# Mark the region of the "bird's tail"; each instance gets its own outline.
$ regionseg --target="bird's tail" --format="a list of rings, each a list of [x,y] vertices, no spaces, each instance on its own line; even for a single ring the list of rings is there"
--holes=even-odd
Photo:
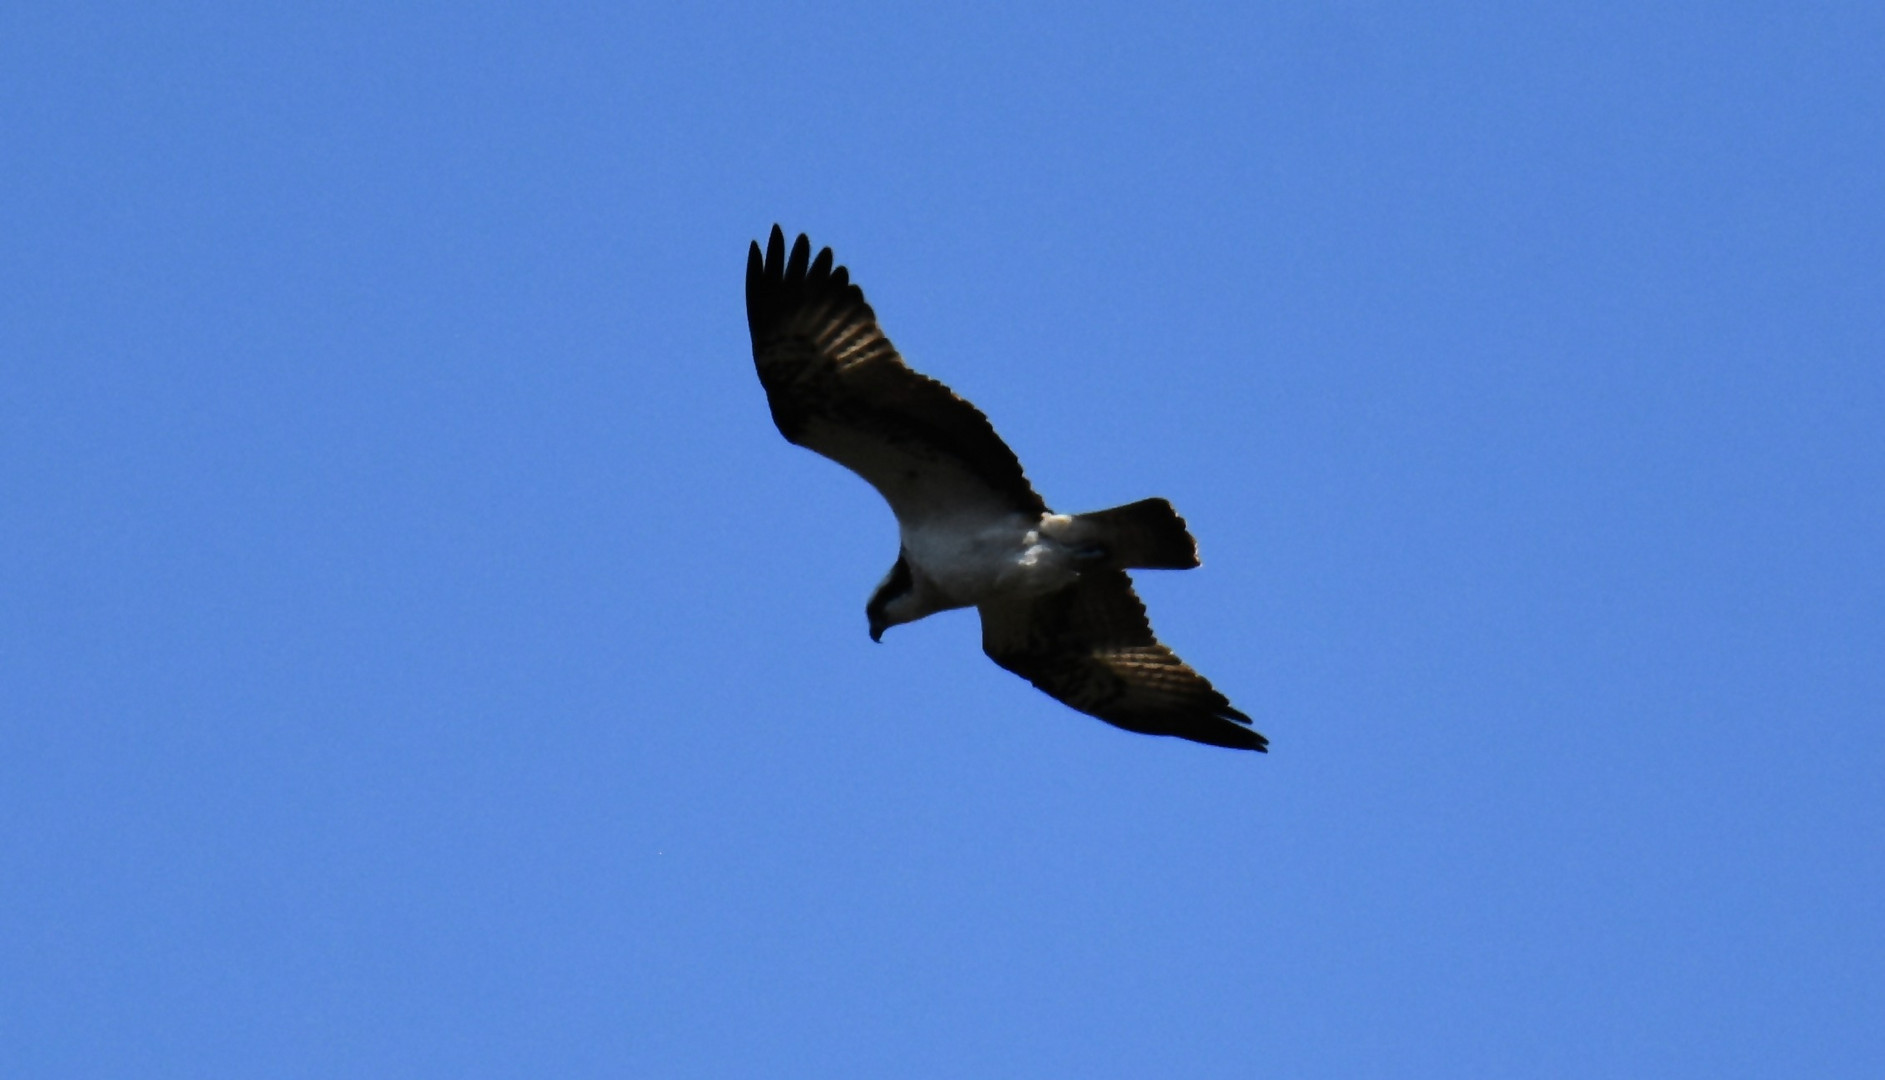
[[[1188,569],[1199,565],[1196,543],[1183,520],[1166,499],[1150,498],[1114,508],[1073,516],[1080,532],[1089,536],[1106,550],[1108,563],[1121,568]]]

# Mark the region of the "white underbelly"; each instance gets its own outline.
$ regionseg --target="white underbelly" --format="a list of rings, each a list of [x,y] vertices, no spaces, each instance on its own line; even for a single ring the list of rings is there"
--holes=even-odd
[[[1078,576],[1067,548],[1043,533],[1041,519],[1017,514],[991,519],[933,521],[901,529],[901,537],[906,556],[915,571],[955,602],[972,606],[996,597],[1046,594],[1069,584]]]

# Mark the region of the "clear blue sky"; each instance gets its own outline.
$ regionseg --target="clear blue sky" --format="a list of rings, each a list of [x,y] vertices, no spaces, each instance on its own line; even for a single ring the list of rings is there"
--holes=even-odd
[[[1555,12],[1353,2],[1266,11],[1207,6],[178,5],[14,4],[0,24],[0,1057],[18,1077],[1885,1076],[1885,10],[1876,5],[1564,4]],[[1268,757],[1128,735],[1066,710],[986,661],[967,612],[866,638],[863,602],[896,553],[893,519],[862,481],[778,437],[751,369],[741,295],[745,245],[776,222],[837,248],[906,357],[982,406],[1059,509],[1169,496],[1202,541],[1202,569],[1140,577],[1157,628],[1274,740]]]

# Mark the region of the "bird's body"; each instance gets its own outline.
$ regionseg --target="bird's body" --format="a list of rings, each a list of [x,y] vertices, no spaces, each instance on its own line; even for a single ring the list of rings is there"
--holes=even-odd
[[[1064,540],[1073,520],[1066,515],[1043,513],[1030,519],[1023,515],[937,517],[900,525],[901,548],[914,573],[931,584],[939,596],[949,599],[951,608],[974,606],[1006,596],[1043,596],[1073,583],[1078,577],[1077,550]]]
[[[984,650],[998,663],[1069,705],[1125,729],[1263,751],[1268,743],[1220,693],[1155,639],[1125,569],[1196,567],[1195,541],[1168,502],[1152,499],[1078,516],[1053,513],[1028,483],[1017,460],[979,411],[941,384],[909,369],[883,335],[867,302],[827,247],[813,261],[808,238],[801,235],[787,256],[782,230],[774,226],[765,253],[752,244],[747,271],[747,305],[756,366],[776,424],[784,437],[849,467],[882,493],[899,522],[899,557],[866,606],[871,634],[945,610],[975,606],[982,617]]]

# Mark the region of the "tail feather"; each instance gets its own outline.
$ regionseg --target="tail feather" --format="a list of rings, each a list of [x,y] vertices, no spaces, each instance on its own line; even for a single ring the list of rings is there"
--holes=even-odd
[[[1073,518],[1078,524],[1091,529],[1095,540],[1106,549],[1109,563],[1122,568],[1189,569],[1199,565],[1196,543],[1183,520],[1166,499],[1150,498],[1110,509],[1077,515]]]

